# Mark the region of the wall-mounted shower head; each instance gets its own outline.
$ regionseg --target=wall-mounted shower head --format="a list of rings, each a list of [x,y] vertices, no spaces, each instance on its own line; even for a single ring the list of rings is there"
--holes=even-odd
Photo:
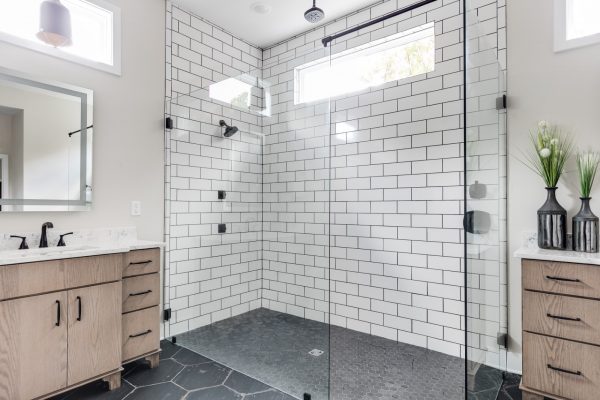
[[[228,138],[232,136],[236,133],[237,133],[239,129],[235,126],[229,126],[224,120],[220,120],[219,124],[221,127],[225,127],[225,131],[223,135],[223,136]]]
[[[313,7],[306,11],[304,15],[305,18],[308,22],[313,23],[317,23],[322,20],[325,16],[325,15],[324,11],[320,8],[316,6],[316,0],[313,0]]]

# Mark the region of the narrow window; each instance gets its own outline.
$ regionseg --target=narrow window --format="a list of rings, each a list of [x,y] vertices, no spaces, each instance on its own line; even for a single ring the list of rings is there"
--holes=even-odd
[[[120,9],[112,4],[101,0],[61,0],[60,3],[69,11],[72,35],[72,44],[60,47],[54,47],[41,41],[36,35],[40,29],[40,6],[43,0],[20,0],[16,1],[0,1],[0,40],[88,66],[120,75]]]
[[[433,23],[429,23],[413,29],[403,32],[342,52],[331,57],[327,57],[300,66],[295,69],[295,104],[322,100],[331,97],[335,97],[363,90],[367,88],[433,71],[435,66],[435,36]]]

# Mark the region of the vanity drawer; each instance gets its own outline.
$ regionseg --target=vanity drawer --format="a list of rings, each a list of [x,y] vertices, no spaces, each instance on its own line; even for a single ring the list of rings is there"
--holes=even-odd
[[[124,362],[141,356],[159,349],[159,307],[154,307],[122,315],[122,341],[123,347],[122,358]]]
[[[111,282],[120,280],[124,261],[124,253],[65,259],[1,266],[0,271],[0,300],[58,291],[73,288]]]
[[[525,387],[572,400],[588,400],[597,399],[600,392],[600,347],[573,342],[524,332],[523,337],[523,367],[524,373],[522,383]]]
[[[123,313],[138,310],[149,307],[158,305],[160,301],[160,281],[159,274],[155,273],[155,274],[136,276],[123,279],[122,291],[123,307]]]
[[[560,294],[600,299],[600,266],[580,264],[530,260],[523,260],[522,267],[522,274],[523,288],[531,290]]]
[[[126,257],[123,273],[123,277],[133,276],[158,272],[160,268],[160,248],[151,249],[137,250],[129,252]]]
[[[537,292],[524,291],[523,298],[523,330],[573,340],[600,345],[600,301],[587,299],[541,293]]]

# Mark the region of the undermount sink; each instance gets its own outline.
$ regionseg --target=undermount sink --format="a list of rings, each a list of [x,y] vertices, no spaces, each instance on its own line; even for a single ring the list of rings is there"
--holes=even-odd
[[[4,251],[0,252],[0,258],[4,258],[27,257],[35,255],[41,256],[45,255],[56,254],[67,254],[71,253],[84,251],[97,249],[99,247],[87,245],[81,245],[79,246],[51,247],[45,248],[36,248],[24,250],[16,250]]]

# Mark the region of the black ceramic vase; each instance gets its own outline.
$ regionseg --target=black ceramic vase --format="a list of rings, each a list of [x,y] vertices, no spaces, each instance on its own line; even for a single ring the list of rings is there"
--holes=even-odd
[[[591,198],[581,198],[582,204],[579,213],[573,217],[573,249],[580,252],[595,253],[599,252],[599,218],[591,211],[590,204]]]
[[[567,212],[558,202],[556,198],[556,187],[552,188],[546,188],[547,192],[547,199],[544,205],[538,211],[538,247],[545,249],[563,250],[567,249]]]

